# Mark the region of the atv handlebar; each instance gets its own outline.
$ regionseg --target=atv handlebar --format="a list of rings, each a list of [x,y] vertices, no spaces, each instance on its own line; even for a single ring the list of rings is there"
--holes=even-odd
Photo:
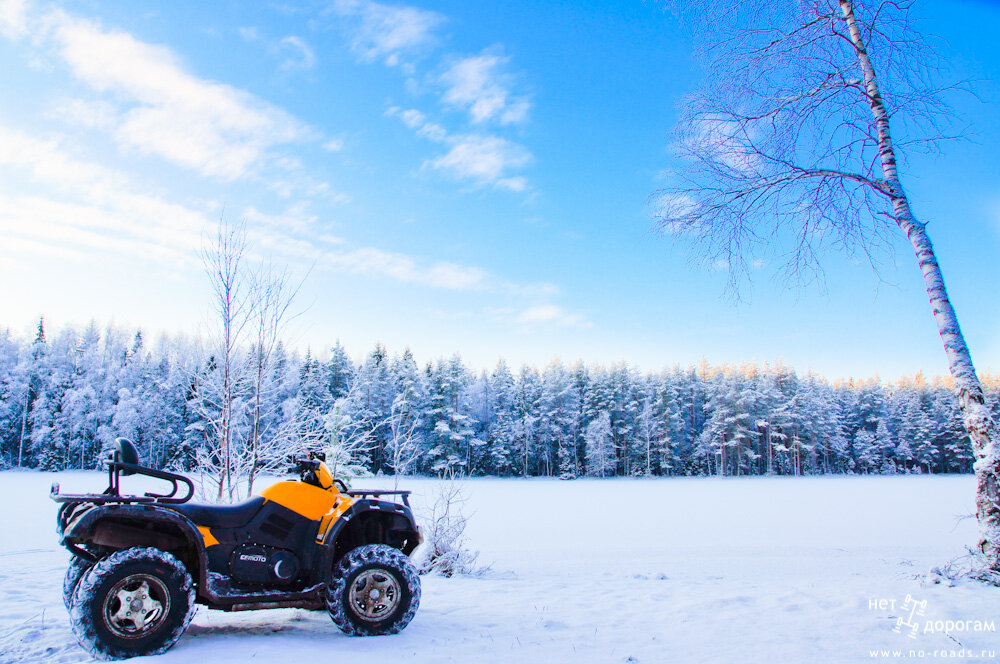
[[[310,453],[308,457],[297,457],[292,459],[295,465],[293,471],[299,474],[301,480],[305,483],[324,489],[329,489],[320,480],[320,469],[325,460],[325,455]],[[342,493],[348,493],[348,486],[344,481],[333,477],[326,469],[325,474],[330,475],[333,485]]]

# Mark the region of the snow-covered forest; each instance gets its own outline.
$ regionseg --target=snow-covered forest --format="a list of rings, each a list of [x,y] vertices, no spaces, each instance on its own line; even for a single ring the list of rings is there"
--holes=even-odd
[[[252,458],[256,469],[283,463],[289,453],[307,447],[331,449],[367,471],[510,476],[596,476],[971,472],[972,457],[954,396],[946,381],[918,376],[890,384],[869,380],[832,383],[816,375],[799,375],[784,366],[676,367],[648,374],[622,363],[610,367],[554,362],[543,368],[511,368],[501,360],[492,371],[474,372],[457,355],[419,367],[409,351],[393,357],[378,345],[357,364],[338,342],[323,358],[289,352],[279,345],[264,367],[255,364],[252,349],[244,355],[231,387],[233,399],[224,425],[230,427],[234,459]],[[211,353],[197,340],[179,337],[148,340],[139,332],[92,326],[49,333],[40,322],[34,338],[21,338],[7,330],[0,335],[0,468],[21,466],[49,470],[98,468],[116,436],[132,438],[147,465],[192,470],[213,463],[219,408],[214,389],[220,369]],[[996,410],[998,382],[987,376],[990,398]]]

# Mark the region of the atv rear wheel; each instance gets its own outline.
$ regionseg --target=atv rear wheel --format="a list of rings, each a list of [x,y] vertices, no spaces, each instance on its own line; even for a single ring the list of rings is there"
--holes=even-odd
[[[327,607],[333,621],[344,633],[355,636],[367,636],[398,633],[411,621],[419,605],[420,585],[418,574],[408,557],[398,550],[386,545],[365,545],[352,550],[335,565],[326,598]]]
[[[195,595],[192,579],[183,564],[170,554],[154,548],[132,548],[117,552],[98,562],[83,575],[73,595],[71,613],[73,630],[80,644],[96,657],[103,659],[117,659],[162,653],[174,645],[186,629],[193,615]]]
[[[68,566],[64,577],[63,586],[63,598],[64,604],[68,612],[72,612],[73,596],[76,588],[80,580],[87,571],[92,567],[94,563],[78,556],[73,556]]]

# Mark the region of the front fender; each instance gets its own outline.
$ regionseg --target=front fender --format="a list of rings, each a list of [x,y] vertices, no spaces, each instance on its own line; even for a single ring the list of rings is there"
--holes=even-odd
[[[396,503],[376,500],[357,500],[335,523],[331,525],[324,538],[324,549],[331,557],[329,561],[330,569],[344,555],[354,548],[368,544],[385,544],[398,549],[408,556],[419,543],[420,533],[410,508]]]

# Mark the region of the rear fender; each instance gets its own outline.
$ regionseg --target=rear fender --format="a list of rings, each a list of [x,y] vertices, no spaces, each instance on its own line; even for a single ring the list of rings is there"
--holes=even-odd
[[[72,551],[85,547],[119,550],[138,546],[155,548],[169,552],[182,561],[200,588],[204,588],[207,571],[207,562],[204,541],[195,524],[179,513],[152,505],[113,504],[97,506],[83,512],[68,524],[62,534],[61,544]]]

